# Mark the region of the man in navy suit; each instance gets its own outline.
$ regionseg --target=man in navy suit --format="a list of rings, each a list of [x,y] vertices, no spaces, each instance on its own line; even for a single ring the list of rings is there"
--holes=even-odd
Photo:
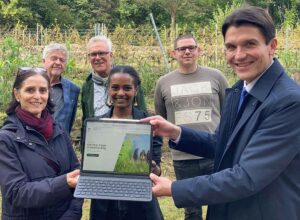
[[[274,24],[266,10],[257,7],[249,6],[236,10],[227,17],[222,27],[225,49],[225,55],[228,62],[240,79],[231,89],[227,89],[220,124],[214,134],[194,130],[174,125],[159,116],[153,116],[143,121],[149,121],[153,125],[155,134],[170,137],[172,147],[179,150],[210,158],[215,158],[215,172],[211,175],[201,176],[172,182],[166,178],[150,175],[154,185],[152,190],[156,196],[172,196],[176,207],[186,207],[200,205],[209,205],[208,220],[284,220],[300,220],[300,87],[288,77],[278,60],[274,57],[277,43]],[[241,99],[241,93],[246,95]]]

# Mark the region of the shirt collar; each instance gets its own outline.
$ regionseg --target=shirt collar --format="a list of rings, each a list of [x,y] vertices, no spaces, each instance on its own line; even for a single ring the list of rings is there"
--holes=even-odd
[[[245,90],[249,93],[256,83],[267,70],[271,67],[274,62],[274,61],[273,59],[269,67],[264,71],[263,72],[263,73],[256,77],[254,80],[247,84],[246,81],[243,81]]]

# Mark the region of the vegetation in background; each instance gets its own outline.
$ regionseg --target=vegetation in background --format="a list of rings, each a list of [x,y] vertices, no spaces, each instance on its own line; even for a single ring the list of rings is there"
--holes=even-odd
[[[82,85],[90,69],[90,65],[86,58],[86,43],[93,33],[88,32],[84,35],[80,35],[76,29],[71,29],[70,32],[63,32],[57,25],[51,29],[45,29],[39,30],[38,34],[31,34],[27,32],[27,28],[19,25],[12,29],[0,37],[0,113],[5,110],[11,97],[12,85],[18,66],[42,66],[42,51],[45,45],[53,41],[66,44],[70,54],[66,69],[64,76],[70,79],[80,86]],[[142,79],[142,84],[143,90],[151,107],[156,80],[167,72],[156,38],[152,31],[150,26],[144,26],[145,29],[135,28],[127,28],[119,27],[112,31],[107,31],[107,35],[111,38],[113,43],[114,65],[128,64],[136,68]],[[210,28],[206,27],[202,29],[196,29],[192,32],[197,39],[202,50],[202,56],[199,57],[199,63],[204,66],[209,66],[221,70],[232,85],[238,79],[227,64],[224,58],[223,43],[222,35],[218,29],[219,23],[225,18],[225,14],[218,8],[214,14],[214,18],[210,24]],[[300,55],[300,22],[295,27],[286,29],[282,28],[277,30],[279,45],[276,55],[290,74],[300,71],[300,62],[298,62]],[[171,55],[173,47],[170,43],[167,29],[160,31],[162,42],[167,54],[170,69],[176,69],[176,61],[173,60]],[[228,5],[227,12],[229,13],[231,9]],[[185,32],[178,27],[178,31]]]
[[[235,75],[225,62],[223,50],[223,41],[220,31],[220,25],[229,12],[246,2],[237,0],[224,1],[218,0],[205,1],[199,0],[183,1],[153,0],[146,1],[140,0],[115,0],[110,1],[98,0],[2,0],[0,4],[0,126],[5,117],[5,110],[11,97],[13,80],[18,66],[41,66],[43,46],[53,41],[66,44],[70,55],[64,76],[81,86],[91,68],[86,58],[86,44],[89,38],[95,35],[95,30],[91,29],[95,23],[104,23],[100,31],[110,37],[113,43],[114,64],[124,64],[131,65],[136,68],[142,79],[142,85],[150,111],[153,110],[153,97],[156,80],[167,71],[152,27],[149,21],[149,13],[152,12],[156,21],[161,39],[168,56],[168,61],[171,69],[176,68],[176,62],[171,58],[172,44],[175,35],[190,33],[196,37],[202,50],[203,55],[198,59],[201,65],[213,67],[219,69],[224,73],[232,85],[237,79]],[[279,44],[276,56],[285,67],[289,74],[300,74],[300,24],[299,20],[300,6],[300,0],[248,0],[247,3],[267,8],[274,19],[277,26],[277,33]],[[172,199],[168,198],[159,199],[165,219],[183,219],[183,210],[175,208]],[[162,175],[174,178],[170,156],[164,147],[162,162]],[[76,120],[72,135],[74,140],[78,137],[81,121],[81,107],[79,102]],[[85,201],[83,219],[88,219],[89,200]],[[171,20],[173,15],[175,19],[175,31]],[[171,13],[170,8],[176,6],[176,10]]]
[[[255,5],[263,7],[269,10],[277,25],[281,26],[286,20],[291,18],[288,12],[292,11],[297,16],[293,18],[295,22],[299,21],[300,4],[299,0],[212,0],[208,1],[202,0],[113,0],[109,1],[103,0],[4,0],[0,2],[0,24],[9,28],[13,27],[18,23],[31,28],[35,27],[37,23],[42,25],[43,27],[48,28],[56,24],[65,28],[90,28],[96,23],[105,23],[110,29],[118,26],[135,27],[149,23],[149,12],[153,13],[159,27],[167,27],[174,31],[177,23],[180,27],[186,24],[198,24],[198,28],[206,25],[213,16],[214,10],[219,7],[224,9],[226,4],[233,5],[237,3]]]
[[[32,66],[36,65],[36,58],[30,54],[23,50],[19,42],[12,37],[5,37],[0,44],[0,82],[1,80],[0,87],[0,111],[4,111],[10,99],[11,99],[13,78],[17,72],[18,67],[23,66],[28,66],[28,65]]]

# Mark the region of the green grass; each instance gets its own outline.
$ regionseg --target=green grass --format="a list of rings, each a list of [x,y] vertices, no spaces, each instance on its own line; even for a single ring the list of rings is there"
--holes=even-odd
[[[124,140],[122,148],[118,158],[117,161],[115,168],[115,171],[124,171],[130,173],[147,173],[148,171],[148,163],[145,161],[134,161],[132,158],[132,142],[129,138],[129,140]]]
[[[183,220],[184,218],[184,210],[182,209],[177,209],[174,204],[172,199],[168,197],[164,197],[158,199],[163,215],[165,219],[166,220]],[[90,200],[88,199],[86,199],[83,206],[83,211],[82,220],[89,220],[89,214]]]
[[[182,209],[177,209],[174,204],[172,199],[168,197],[163,197],[158,199],[163,215],[165,219],[166,220],[183,220],[184,218],[184,210]],[[89,215],[90,199],[85,199],[83,207],[83,211],[82,220],[87,220],[89,219]]]

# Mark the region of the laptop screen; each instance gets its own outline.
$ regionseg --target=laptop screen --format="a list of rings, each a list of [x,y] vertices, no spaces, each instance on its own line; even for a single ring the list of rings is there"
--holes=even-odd
[[[141,123],[135,120],[124,120],[102,119],[96,120],[87,120],[85,125],[85,134],[82,164],[82,172],[95,172],[121,174],[148,175],[150,171],[151,152],[152,140],[152,136],[151,125],[147,123]]]

